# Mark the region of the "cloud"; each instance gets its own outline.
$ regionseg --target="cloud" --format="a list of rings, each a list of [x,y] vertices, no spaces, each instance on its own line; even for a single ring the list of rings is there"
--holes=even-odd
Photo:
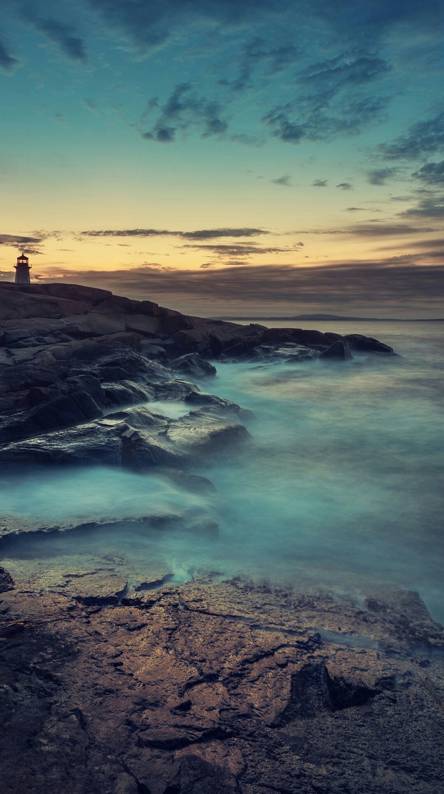
[[[367,181],[371,184],[377,186],[384,185],[387,181],[389,179],[397,175],[398,169],[393,167],[386,167],[382,168],[372,169],[367,172]]]
[[[311,235],[337,235],[347,237],[353,236],[366,238],[377,237],[400,237],[418,234],[433,233],[437,231],[436,228],[405,222],[385,222],[378,219],[363,223],[359,223],[351,224],[342,228],[307,229],[301,230],[296,233]]]
[[[437,162],[431,162],[424,165],[417,171],[413,173],[413,177],[430,185],[444,186],[444,160]]]
[[[279,186],[287,187],[291,187],[292,183],[290,175],[283,175],[283,176],[276,178],[272,179],[271,182]]]
[[[411,126],[406,134],[398,137],[392,143],[380,144],[379,149],[383,156],[388,159],[415,159],[435,153],[444,149],[444,111],[440,111],[433,117],[427,120],[418,122]]]
[[[322,91],[323,101],[329,100],[345,87],[360,85],[372,81],[390,71],[390,65],[383,59],[364,53],[356,55],[352,53],[341,53],[335,57],[310,66],[302,75],[302,81],[305,86],[316,86],[317,92]]]
[[[312,186],[318,188],[323,188],[328,186],[328,180],[326,179],[316,179],[312,182]]]
[[[74,60],[79,61],[87,61],[85,45],[82,38],[67,24],[58,20],[50,18],[33,18],[33,22],[37,28],[43,32],[51,41],[58,45],[65,55]]]
[[[401,213],[402,217],[410,217],[430,219],[444,219],[444,196],[431,196],[420,200],[416,206]]]
[[[42,242],[44,238],[35,236],[27,236],[15,235],[0,233],[0,245],[15,246],[19,247],[24,246],[31,244],[38,244]]]
[[[303,243],[298,243],[294,248],[270,247],[265,247],[252,244],[243,243],[233,244],[191,244],[187,243],[186,247],[208,252],[223,257],[242,257],[260,254],[267,255],[292,251],[296,250],[303,246]]]
[[[409,240],[409,248],[416,250],[423,250],[429,253],[433,250],[437,249],[440,251],[444,251],[444,237],[427,239],[415,240]],[[394,244],[382,247],[378,250],[384,251],[395,250],[399,250],[399,244],[393,245]]]
[[[227,268],[192,270],[145,268],[117,271],[54,271],[52,277],[108,288],[131,297],[148,298],[184,310],[193,310],[199,313],[221,314],[225,311],[233,312],[233,305],[247,313],[272,310],[296,312],[331,308],[342,314],[358,311],[379,316],[415,315],[420,312],[425,316],[442,316],[442,303],[444,295],[444,265],[416,266],[407,259],[405,263],[390,259],[374,262],[355,262],[339,265],[296,267],[272,264],[260,266],[240,265]]]
[[[132,229],[110,230],[96,230],[82,231],[80,236],[91,237],[140,237],[144,238],[155,237],[173,236],[187,240],[202,240],[215,239],[227,237],[231,238],[250,237],[269,234],[268,230],[252,227],[224,227],[226,228],[202,229],[189,231],[177,230],[153,229],[144,229],[140,228]]]
[[[356,0],[332,0],[328,3],[323,0],[242,0],[195,0],[188,2],[181,0],[130,0],[87,0],[89,6],[101,15],[107,27],[126,37],[136,48],[144,50],[163,44],[166,40],[187,28],[194,29],[206,26],[207,30],[217,30],[221,28],[230,32],[243,26],[249,30],[259,20],[269,28],[275,19],[278,24],[283,19],[287,30],[301,28],[301,22],[305,22],[317,33],[328,31],[355,45],[357,41],[369,41],[373,43],[396,28],[402,33],[408,30],[417,35],[420,30],[438,35],[444,21],[441,0],[378,0],[360,2],[357,11]]]
[[[242,91],[251,87],[253,76],[258,67],[262,66],[266,76],[274,75],[280,72],[289,65],[294,63],[300,54],[299,48],[290,43],[285,43],[275,46],[271,46],[262,38],[256,37],[243,45],[237,69],[237,76],[231,80],[224,78],[219,81],[221,85],[226,86],[236,92]]]
[[[337,106],[329,107],[328,103],[318,108],[309,107],[314,103],[315,99],[311,98],[304,113],[297,100],[292,102],[275,106],[262,117],[264,123],[271,131],[273,136],[286,143],[298,144],[305,140],[314,141],[323,141],[330,140],[339,135],[351,135],[359,133],[366,126],[377,121],[385,110],[389,100],[387,96],[371,96],[344,98]]]
[[[384,237],[397,236],[399,237],[423,233],[426,231],[434,232],[434,229],[426,229],[421,226],[404,223],[393,223],[375,221],[367,224],[363,223],[351,225],[344,232],[353,236],[372,237]]]
[[[223,136],[227,131],[228,125],[221,115],[221,105],[217,100],[209,99],[200,96],[195,93],[193,87],[190,83],[179,83],[162,106],[156,99],[150,101],[146,115],[150,115],[154,109],[157,113],[157,118],[150,129],[142,132],[142,137],[149,140],[153,140],[162,143],[170,143],[176,140],[177,131],[184,132],[191,127],[196,127],[203,138],[214,136]]]
[[[12,72],[19,64],[18,59],[13,56],[2,41],[0,41],[0,67],[7,72]]]
[[[106,25],[114,28],[121,32],[138,48],[143,50],[163,43],[176,31],[188,27],[205,24],[213,28],[218,25],[233,27],[252,20],[256,14],[268,15],[289,7],[289,0],[245,0],[241,3],[236,0],[195,0],[191,3],[180,0],[165,0],[154,2],[147,0],[88,0],[91,7],[102,14]]]
[[[341,182],[336,185],[336,188],[346,191],[352,190],[353,188],[352,184],[349,182]]]

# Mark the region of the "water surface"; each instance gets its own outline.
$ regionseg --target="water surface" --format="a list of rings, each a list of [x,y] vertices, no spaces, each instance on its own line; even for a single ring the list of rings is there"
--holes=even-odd
[[[50,556],[55,553],[117,552],[130,561],[162,557],[181,579],[201,570],[219,571],[222,575],[239,573],[307,587],[332,587],[344,593],[395,585],[418,590],[435,616],[444,620],[443,539],[443,487],[444,323],[372,323],[304,322],[304,328],[371,334],[394,346],[401,357],[361,357],[340,365],[314,362],[295,364],[217,363],[218,377],[201,386],[254,411],[254,418],[247,423],[252,439],[245,449],[217,459],[201,473],[211,478],[217,488],[215,495],[194,494],[158,476],[103,469],[30,472],[3,478],[2,512],[37,522],[52,523],[103,517],[172,516],[172,524],[93,532],[27,541],[28,555]],[[171,404],[172,417],[186,412],[186,405]],[[8,556],[23,555],[23,543],[7,550]]]

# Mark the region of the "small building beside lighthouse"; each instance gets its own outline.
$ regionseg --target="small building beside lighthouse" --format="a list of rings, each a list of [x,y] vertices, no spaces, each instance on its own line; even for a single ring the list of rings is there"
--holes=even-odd
[[[15,266],[16,273],[15,276],[15,284],[22,286],[30,286],[30,271],[31,267],[29,264],[29,258],[23,253],[17,257],[17,262]]]

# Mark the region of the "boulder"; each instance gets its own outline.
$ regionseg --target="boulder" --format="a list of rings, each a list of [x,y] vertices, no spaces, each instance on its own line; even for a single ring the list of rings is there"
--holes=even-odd
[[[8,571],[7,571],[2,567],[0,567],[0,593],[9,591],[14,589],[14,582],[11,576]]]
[[[330,361],[347,361],[352,359],[353,357],[348,343],[342,340],[338,340],[325,350],[320,353],[319,358],[323,360]]]
[[[39,435],[46,432],[85,423],[87,421],[101,416],[102,410],[94,399],[86,390],[72,391],[69,395],[62,395],[36,406],[28,414],[5,426],[0,431],[0,439],[3,443]]]
[[[123,466],[132,469],[149,469],[153,467],[160,466],[171,467],[183,464],[183,457],[179,451],[175,450],[173,445],[155,435],[145,431],[129,428],[121,435],[121,461]]]
[[[372,337],[369,337],[358,334],[349,334],[344,337],[353,351],[360,352],[389,354],[394,354],[393,348]]]
[[[60,465],[88,465],[92,464],[115,465],[121,465],[121,450],[120,435],[127,426],[123,422],[120,426],[116,423],[111,426],[101,422],[97,422],[76,427],[68,430],[45,434],[29,439],[8,444],[0,448],[0,464],[19,464],[32,465],[37,464]]]
[[[172,360],[170,363],[171,368],[175,370],[186,374],[196,378],[202,378],[216,375],[217,372],[214,366],[197,353],[188,353]]]

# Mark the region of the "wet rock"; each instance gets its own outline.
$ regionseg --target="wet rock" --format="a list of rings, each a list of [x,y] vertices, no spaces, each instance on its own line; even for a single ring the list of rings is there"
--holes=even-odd
[[[2,567],[0,567],[0,593],[8,591],[14,589],[14,582],[11,576],[8,571],[7,571]]]
[[[216,368],[209,362],[204,359],[198,353],[189,353],[174,359],[171,362],[171,367],[175,370],[182,372],[196,378],[202,378],[216,375]]]
[[[79,426],[71,429],[42,435],[22,441],[11,443],[0,448],[0,463],[7,464],[58,464],[89,465],[94,464],[121,465],[121,448],[120,435],[127,426],[123,423],[121,427],[110,426],[105,423],[98,422]]]
[[[185,453],[192,455],[205,455],[217,452],[233,444],[237,444],[247,441],[249,437],[248,431],[243,425],[222,420],[218,417],[196,411],[170,424],[167,431],[167,438]]]
[[[218,397],[214,395],[193,391],[188,394],[185,398],[185,402],[191,406],[201,407],[208,411],[208,409],[222,415],[230,414],[239,416],[241,415],[246,417],[250,412],[242,410],[240,406],[233,402]]]
[[[353,358],[350,348],[348,344],[342,340],[338,340],[325,350],[320,353],[319,356],[320,359],[330,361],[347,361]]]
[[[393,348],[385,344],[374,338],[356,334],[349,334],[344,337],[353,351],[360,352],[390,354],[394,353]]]
[[[121,437],[121,457],[122,465],[131,469],[148,469],[158,466],[180,466],[184,464],[183,456],[179,450],[175,449],[173,445],[162,439],[145,431],[130,428],[123,433]]]

